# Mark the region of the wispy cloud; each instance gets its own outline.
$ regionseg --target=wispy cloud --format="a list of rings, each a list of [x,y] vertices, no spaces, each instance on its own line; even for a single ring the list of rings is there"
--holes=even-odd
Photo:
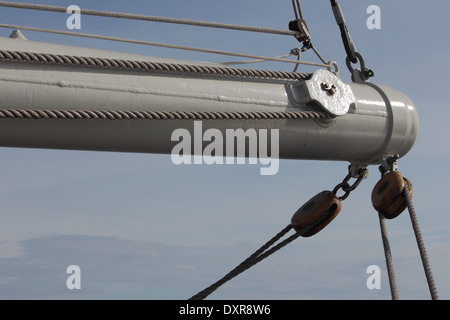
[[[20,257],[0,259],[0,299],[187,299],[223,276],[256,249],[255,245],[245,244],[223,247],[189,247],[125,240],[111,237],[75,236],[50,236],[22,241],[23,250]],[[339,243],[310,246],[307,240],[294,243],[235,278],[212,294],[209,299],[389,299],[390,295],[384,266],[381,261],[372,259],[371,247],[363,247],[356,251]],[[402,274],[398,274],[402,299],[428,298],[412,252],[398,252],[394,255]],[[372,262],[379,263],[382,270],[382,290],[369,290],[366,286],[367,274],[366,269]],[[81,290],[67,290],[66,280],[69,276],[66,272],[67,267],[74,264],[81,268]],[[445,282],[440,288],[445,295],[450,291],[449,283]],[[434,248],[433,254],[448,252],[448,247]],[[436,270],[439,277],[449,269],[442,265]],[[437,255],[438,264],[442,263],[443,258]]]

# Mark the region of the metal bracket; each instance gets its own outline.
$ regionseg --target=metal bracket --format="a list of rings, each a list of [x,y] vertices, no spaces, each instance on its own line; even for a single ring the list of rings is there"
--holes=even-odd
[[[350,107],[356,100],[352,90],[350,86],[346,84],[331,72],[320,68],[313,73],[311,79],[299,82],[291,86],[295,102],[302,103],[315,102],[327,112],[334,116],[341,116],[347,113]]]
[[[349,165],[348,169],[349,173],[352,178],[358,178],[361,174],[362,171],[364,174],[363,180],[364,179],[368,178],[369,172],[367,169],[367,165],[357,164],[353,164],[353,163]]]
[[[379,168],[379,169],[383,176],[384,175],[389,172],[393,172],[398,170],[398,166],[397,161],[400,157],[397,153],[396,155],[394,155],[384,159],[383,160]]]

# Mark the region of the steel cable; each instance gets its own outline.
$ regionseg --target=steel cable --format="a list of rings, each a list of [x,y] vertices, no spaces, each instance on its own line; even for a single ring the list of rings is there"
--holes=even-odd
[[[219,280],[190,298],[189,300],[201,300],[205,298],[225,283],[261,261],[287,245],[299,237],[304,235],[318,227],[331,216],[334,214],[335,210],[328,210],[321,215],[318,219],[310,224],[305,226],[300,229],[296,229],[295,233],[271,248],[269,248],[273,245],[291,230],[294,228],[292,224],[289,224],[270,240],[259,249],[240,264]]]
[[[80,8],[80,14],[104,17],[117,18],[132,20],[150,21],[154,22],[178,24],[196,26],[215,28],[235,30],[262,33],[284,35],[292,36],[298,33],[288,30],[283,30],[270,28],[247,26],[221,23],[186,19],[172,18],[153,16],[138,14],[133,14],[118,12],[114,12],[98,10],[84,9]],[[67,13],[67,7],[55,6],[36,4],[5,1],[0,1],[0,7],[6,7],[35,10]]]
[[[415,211],[412,202],[409,189],[406,185],[404,186],[402,194],[406,201],[416,239],[425,273],[431,296],[433,300],[438,300],[438,294],[435,285],[433,277],[425,246],[422,237],[419,225]],[[408,183],[405,179],[405,184]]]
[[[262,253],[271,246],[288,232],[292,229],[292,225],[288,225],[275,236],[259,249],[240,264],[219,280],[190,298],[189,300],[203,300],[222,285],[267,257],[281,248],[294,240],[299,237],[301,233],[296,233],[276,246],[264,253]]]
[[[387,268],[390,287],[391,292],[392,300],[398,300],[399,298],[394,269],[391,251],[389,243],[388,235],[384,215],[380,212],[378,213],[379,217],[380,227],[382,239]]]
[[[0,27],[5,28],[25,30],[73,36],[120,42],[122,42],[145,45],[175,49],[190,51],[202,52],[206,53],[247,58],[258,59],[265,61],[273,61],[277,62],[301,64],[312,66],[325,67],[330,70],[333,68],[331,63],[327,64],[301,61],[289,60],[285,59],[268,57],[264,56],[231,52],[220,50],[209,49],[186,46],[168,44],[148,41],[106,36],[74,32],[56,30],[41,28],[7,24],[0,24]]]

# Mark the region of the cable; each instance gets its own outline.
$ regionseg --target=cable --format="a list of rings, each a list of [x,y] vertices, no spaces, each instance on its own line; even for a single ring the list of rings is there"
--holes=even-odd
[[[263,62],[266,62],[267,60],[260,59],[256,59],[254,60],[241,61],[227,62],[223,62],[220,64],[225,65],[231,65],[248,64]],[[279,59],[283,59],[293,55],[293,53],[288,53],[290,54],[287,54],[275,57],[275,58]]]
[[[410,216],[414,232],[419,250],[427,281],[432,299],[434,300],[438,300],[438,294],[435,285],[434,281],[425,246],[422,237],[414,207],[413,206],[410,193],[407,186],[404,186],[402,194],[406,201]],[[405,179],[405,184],[409,183]]]
[[[303,19],[303,15],[301,7],[300,2],[299,0],[292,0],[292,2],[296,19]]]
[[[310,40],[309,30],[307,29],[303,14],[301,7],[300,0],[292,0],[292,3],[296,19],[295,21],[291,21],[289,25],[290,29],[295,31],[297,28],[299,22],[297,21],[303,20],[302,25],[303,23],[303,31],[299,31],[301,35],[305,30],[308,35],[306,38],[298,38],[296,39],[303,43],[303,47],[300,51],[305,51],[311,48],[315,53],[320,60],[325,64],[327,64],[327,63],[318,51],[312,44]],[[297,58],[298,56],[298,61],[301,61],[300,56],[298,53]],[[294,70],[295,73],[298,67],[298,63]]]
[[[273,61],[287,63],[292,63],[296,64],[300,63],[306,65],[322,67],[325,67],[330,70],[332,69],[332,64],[323,64],[310,62],[298,61],[254,55],[236,53],[218,50],[200,48],[177,45],[173,45],[160,43],[141,40],[137,40],[99,35],[56,30],[33,27],[5,24],[0,24],[0,27],[4,28],[17,29],[32,31],[66,35],[106,40],[153,46],[184,50],[200,52],[223,55],[234,56],[257,59],[268,61]]]
[[[135,20],[148,21],[196,26],[244,31],[292,36],[298,33],[293,31],[259,27],[247,26],[204,21],[184,19],[161,17],[138,14],[131,14],[119,12],[115,12],[86,9],[80,9],[80,14],[105,17]],[[56,12],[67,13],[67,7],[53,6],[37,4],[24,3],[5,1],[0,1],[0,7],[7,7]]]
[[[382,240],[385,256],[387,268],[390,287],[391,292],[392,300],[398,300],[399,298],[394,269],[391,250],[390,248],[387,230],[384,216],[382,213],[378,213]]]
[[[286,239],[277,245],[268,250],[267,249],[271,246],[288,232],[292,229],[292,225],[288,225],[283,229],[275,236],[264,245],[227,274],[219,280],[190,298],[189,300],[203,300],[209,295],[225,283],[232,279],[280,249],[288,244],[297,238],[303,233],[297,232]]]

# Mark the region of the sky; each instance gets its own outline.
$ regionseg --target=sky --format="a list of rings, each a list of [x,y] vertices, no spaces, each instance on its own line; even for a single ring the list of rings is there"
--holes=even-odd
[[[149,299],[162,300],[187,299],[222,277],[287,225],[295,211],[317,193],[334,188],[347,174],[348,162],[300,160],[280,160],[278,174],[271,176],[261,176],[256,165],[174,165],[169,155],[6,148],[0,150],[0,213],[0,299]],[[415,103],[420,119],[419,135],[411,151],[399,161],[399,171],[414,184],[413,201],[440,299],[450,299],[450,218],[447,200],[450,152],[447,141],[450,135],[447,80],[449,69],[450,2],[442,0],[404,0],[392,1],[340,0],[341,5],[352,37],[367,66],[376,72],[372,82],[388,85],[406,94]],[[293,300],[301,299],[386,300],[391,298],[377,213],[372,207],[370,195],[380,176],[377,166],[369,166],[370,176],[343,202],[340,214],[323,230],[311,238],[300,238],[215,291],[208,299],[258,299]],[[81,32],[269,56],[284,55],[300,45],[293,37],[81,16]],[[26,2],[64,6],[75,5],[85,8],[285,29],[294,16],[291,1],[247,0],[135,1],[41,1]],[[396,219],[387,221],[387,225],[400,299],[428,300],[430,296],[409,216],[406,210]],[[340,65],[340,77],[345,81],[351,81],[345,65],[345,54],[329,1],[301,1],[314,44],[326,60],[335,60]],[[32,40],[199,61],[225,62],[241,59],[199,53],[24,31],[26,37]],[[0,22],[4,23],[66,30],[67,14],[0,8]],[[368,278],[367,267],[378,265],[381,271],[381,288],[369,290],[366,284]],[[67,267],[77,264],[81,271],[81,289],[69,290]],[[381,29],[368,29],[366,22],[371,16],[366,9],[371,5],[378,5],[381,11]],[[274,70],[292,71],[292,65],[268,62],[253,67]],[[311,51],[303,54],[305,60],[319,62]],[[0,28],[0,36],[8,37],[12,30]],[[301,67],[301,71],[310,72],[311,67]]]

